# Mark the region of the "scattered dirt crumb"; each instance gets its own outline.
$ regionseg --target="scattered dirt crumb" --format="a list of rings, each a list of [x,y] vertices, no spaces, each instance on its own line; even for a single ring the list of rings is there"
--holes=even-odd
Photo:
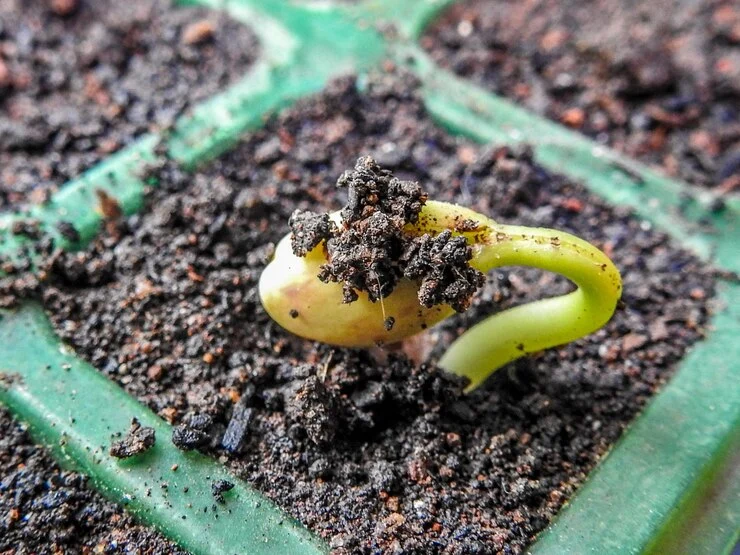
[[[235,484],[229,481],[222,479],[220,479],[213,482],[211,486],[211,490],[214,497],[219,503],[224,504],[225,502],[224,493],[229,491],[235,487]]]
[[[142,426],[136,418],[133,418],[130,428],[126,436],[122,439],[113,443],[110,448],[109,453],[112,456],[118,458],[128,458],[146,451],[155,444],[155,432],[153,428]]]
[[[122,215],[122,211],[118,201],[104,190],[102,189],[96,189],[95,193],[98,199],[98,209],[104,218],[109,221],[114,221],[119,219]]]
[[[201,413],[187,415],[180,424],[173,428],[172,437],[173,444],[180,449],[185,450],[191,450],[203,447],[210,443],[212,437],[210,431],[212,420],[209,415]]]

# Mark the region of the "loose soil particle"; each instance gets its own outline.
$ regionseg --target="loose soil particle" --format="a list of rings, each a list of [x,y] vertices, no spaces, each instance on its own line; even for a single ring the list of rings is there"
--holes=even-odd
[[[130,428],[124,438],[113,442],[109,450],[110,455],[117,458],[128,458],[137,455],[146,451],[155,444],[155,432],[154,428],[141,426],[140,422],[135,418],[133,418]]]
[[[213,435],[209,431],[213,423],[211,416],[202,413],[196,414],[191,413],[185,416],[180,424],[173,428],[172,437],[172,441],[174,445],[183,450],[187,451],[207,446],[211,441]]]
[[[217,12],[198,8],[173,8],[169,0],[137,0],[121,2],[110,0],[44,1],[0,0],[0,211],[21,201],[44,202],[49,192],[147,132],[162,132],[170,128],[181,113],[241,78],[258,53],[255,36],[242,25]]]
[[[213,482],[211,488],[212,494],[218,503],[225,504],[226,500],[223,494],[229,491],[234,488],[234,484],[226,480],[221,479]]]
[[[426,115],[414,78],[390,73],[370,75],[365,92],[359,92],[350,78],[334,81],[323,94],[298,103],[209,167],[190,175],[165,162],[155,171],[161,186],[150,195],[148,212],[130,218],[121,234],[101,238],[83,253],[58,256],[40,292],[59,333],[99,369],[172,423],[194,428],[193,414],[209,418],[202,450],[225,458],[226,464],[324,538],[337,553],[377,552],[518,553],[541,531],[646,402],[670,375],[687,348],[702,336],[714,283],[710,269],[624,209],[609,207],[577,185],[536,165],[528,149],[482,147],[444,133]],[[277,327],[262,309],[257,296],[257,279],[296,209],[327,212],[346,204],[346,190],[334,187],[338,177],[365,153],[374,157],[402,180],[418,180],[432,198],[464,204],[504,222],[553,227],[583,236],[610,254],[624,275],[623,305],[605,329],[573,344],[516,362],[469,396],[462,395],[462,382],[435,369],[434,360],[457,335],[487,314],[544,296],[564,293],[573,287],[561,278],[525,268],[502,269],[490,274],[468,310],[395,351],[335,349],[296,338]],[[247,404],[252,410],[238,450],[220,447],[227,429]]]
[[[730,0],[657,0],[652,2],[596,0],[537,0],[517,3],[509,0],[472,0],[455,5],[432,26],[420,41],[437,63],[525,106],[641,160],[659,166],[669,174],[699,185],[715,187],[722,192],[740,189],[740,7]]]

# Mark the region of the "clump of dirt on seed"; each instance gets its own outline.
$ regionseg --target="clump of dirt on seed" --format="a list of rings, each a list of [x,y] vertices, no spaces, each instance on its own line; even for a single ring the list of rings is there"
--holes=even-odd
[[[445,303],[461,313],[470,306],[472,295],[485,283],[483,274],[469,265],[473,252],[464,237],[455,237],[447,230],[435,236],[428,234],[417,236],[405,232],[405,226],[416,223],[428,196],[417,182],[399,180],[388,170],[381,168],[372,157],[359,157],[353,170],[346,171],[337,182],[337,187],[348,187],[348,203],[341,211],[342,225],[336,225],[327,215],[296,209],[290,220],[292,248],[295,256],[303,256],[324,242],[327,260],[317,277],[324,282],[343,283],[343,302],[348,303],[358,300],[358,291],[367,292],[369,299],[374,302],[390,295],[401,278],[419,281],[419,302],[427,307]]]

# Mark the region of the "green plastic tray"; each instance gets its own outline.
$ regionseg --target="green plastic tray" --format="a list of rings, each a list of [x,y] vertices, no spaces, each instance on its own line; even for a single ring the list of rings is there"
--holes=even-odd
[[[171,155],[186,168],[201,164],[228,150],[245,131],[261,126],[265,116],[323,88],[330,78],[351,71],[362,73],[388,57],[420,76],[427,109],[445,128],[483,142],[532,143],[538,162],[582,182],[609,202],[628,206],[721,270],[740,272],[740,198],[729,198],[718,211],[713,195],[665,177],[556,124],[532,114],[436,67],[416,44],[425,26],[450,0],[372,0],[353,5],[314,1],[242,0],[193,0],[186,2],[226,11],[258,34],[263,56],[236,85],[200,105],[164,139]],[[719,299],[724,308],[714,316],[711,334],[685,357],[677,374],[653,400],[531,549],[532,553],[728,553],[737,540],[740,507],[740,284],[731,280],[719,283]],[[216,462],[202,455],[181,452],[164,440],[135,461],[119,462],[106,455],[113,433],[125,430],[133,416],[165,438],[171,434],[171,427],[78,357],[56,339],[41,308],[29,303],[14,311],[0,311],[0,400],[17,418],[27,422],[34,437],[50,447],[61,462],[88,474],[101,491],[193,553],[323,553],[329,548],[242,481],[235,478]],[[9,232],[13,219],[32,216],[67,249],[82,248],[101,228],[93,189],[104,188],[130,214],[142,209],[145,184],[140,177],[143,164],[154,159],[154,147],[162,138],[148,135],[61,188],[49,204],[26,213],[0,216],[0,252],[14,256],[25,240]],[[217,512],[201,510],[214,504],[209,483],[223,477],[237,484]],[[73,245],[55,230],[59,220],[73,221],[82,238]],[[374,30],[379,22],[394,24],[397,32],[382,34]]]

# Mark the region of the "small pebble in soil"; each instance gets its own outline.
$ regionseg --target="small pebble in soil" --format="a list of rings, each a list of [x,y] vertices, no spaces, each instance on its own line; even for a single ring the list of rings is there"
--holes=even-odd
[[[51,0],[50,5],[52,10],[54,14],[65,17],[73,14],[77,10],[78,6],[78,0]]]
[[[209,40],[213,37],[215,30],[215,26],[213,22],[204,19],[190,24],[183,30],[182,40],[185,45],[193,45],[200,44]]]
[[[128,458],[146,451],[152,447],[155,443],[155,430],[151,427],[141,426],[140,422],[133,417],[130,429],[124,438],[113,443],[108,451],[110,455],[117,458]]]

